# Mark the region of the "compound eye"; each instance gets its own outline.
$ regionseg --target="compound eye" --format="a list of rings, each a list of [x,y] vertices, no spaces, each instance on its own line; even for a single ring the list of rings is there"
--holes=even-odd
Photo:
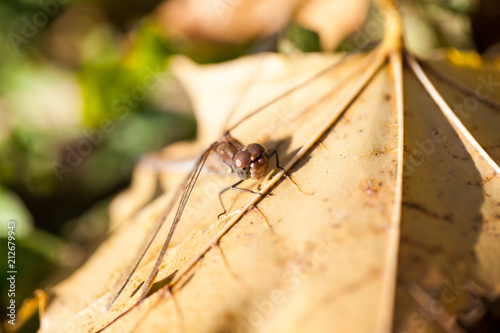
[[[265,152],[265,148],[261,145],[256,143],[252,143],[247,146],[248,153],[249,152],[253,155],[261,155]]]
[[[241,151],[237,153],[236,152],[233,163],[235,168],[240,169],[246,167],[250,164],[251,158],[251,154],[247,151]]]

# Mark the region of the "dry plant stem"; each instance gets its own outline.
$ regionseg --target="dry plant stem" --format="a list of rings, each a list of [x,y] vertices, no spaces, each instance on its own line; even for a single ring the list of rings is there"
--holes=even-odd
[[[404,125],[403,90],[402,56],[400,50],[394,50],[389,56],[390,65],[392,72],[395,96],[395,106],[397,111],[398,123],[398,146],[397,150],[398,159],[395,194],[392,215],[389,230],[388,244],[385,262],[386,266],[383,272],[382,285],[382,289],[380,303],[378,307],[380,313],[378,314],[375,332],[383,332],[392,326],[394,307],[395,291],[397,271],[397,266],[400,235],[400,229],[402,202],[403,180],[403,165]]]
[[[492,167],[495,172],[495,176],[500,176],[500,168],[476,140],[451,109],[427,77],[420,66],[412,55],[405,53],[405,58],[416,76],[447,119],[455,130],[460,134],[464,136],[467,141],[474,147],[482,158]]]
[[[429,73],[433,76],[444,82],[448,84],[452,87],[470,96],[474,96],[477,94],[474,90],[452,78],[440,72],[432,66],[416,58],[416,62]],[[486,98],[481,98],[481,102],[493,108],[500,110],[500,104],[493,100]]]
[[[388,0],[381,0],[376,2],[377,5],[384,14],[385,22],[384,26],[385,32],[382,47],[385,51],[389,59],[389,64],[392,74],[392,80],[394,87],[395,100],[398,122],[398,159],[396,185],[393,210],[389,227],[389,233],[386,257],[384,261],[386,266],[382,273],[382,291],[378,311],[375,332],[386,332],[391,330],[393,320],[395,292],[399,248],[401,215],[403,180],[403,156],[404,134],[404,118],[402,52],[403,25],[400,13],[396,7],[394,1]]]

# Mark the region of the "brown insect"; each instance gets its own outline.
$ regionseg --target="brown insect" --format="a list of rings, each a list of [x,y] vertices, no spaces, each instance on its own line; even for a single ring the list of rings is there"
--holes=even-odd
[[[142,287],[142,291],[139,301],[145,298],[153,283],[159,271],[159,267],[167,249],[174,232],[179,222],[194,186],[203,167],[209,155],[214,151],[222,161],[229,167],[229,172],[236,174],[241,180],[224,189],[219,194],[219,200],[224,211],[217,217],[219,218],[227,212],[222,200],[222,194],[230,189],[248,192],[259,195],[261,193],[238,187],[244,180],[251,179],[257,180],[262,178],[269,172],[269,159],[275,155],[277,168],[283,169],[280,166],[276,149],[270,154],[267,153],[267,149],[258,143],[254,143],[244,146],[241,142],[230,135],[228,130],[220,140],[213,143],[204,151],[198,159],[194,168],[177,191],[170,203],[161,214],[146,240],[135,264],[127,278],[111,302],[108,306],[108,310],[120,295],[125,288],[135,272],[158,232],[181,192],[182,196],[177,211],[167,237],[155,263],[154,268]]]

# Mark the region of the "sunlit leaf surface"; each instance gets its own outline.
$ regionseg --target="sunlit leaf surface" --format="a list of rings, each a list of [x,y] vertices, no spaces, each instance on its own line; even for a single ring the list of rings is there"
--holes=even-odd
[[[110,310],[106,311],[107,301],[114,296],[116,282],[134,259],[139,244],[181,181],[184,173],[173,162],[159,171],[166,192],[149,202],[155,189],[151,180],[157,175],[149,160],[137,166],[135,183],[127,193],[119,197],[112,207],[116,221],[116,229],[80,270],[50,290],[55,296],[42,319],[41,332],[61,331],[148,332],[163,330],[178,332],[388,332],[393,331],[430,332],[460,331],[453,317],[471,307],[472,294],[496,298],[500,290],[500,227],[499,140],[500,112],[498,107],[500,74],[495,68],[463,69],[442,61],[428,61],[422,74],[416,61],[382,46],[369,53],[342,57],[312,54],[286,57],[272,54],[242,58],[226,64],[199,67],[182,58],[173,63],[172,67],[191,96],[200,120],[199,140],[192,151],[207,146],[221,134],[232,105],[238,105],[228,125],[336,62],[330,70],[247,119],[230,133],[245,143],[258,142],[278,151],[280,162],[297,186],[274,169],[262,182],[246,181],[241,186],[264,194],[260,196],[231,190],[222,196],[230,213],[220,219],[219,191],[237,180],[221,174],[202,172],[155,281],[166,283],[139,304],[140,288],[149,275],[173,217],[173,211],[134,276]],[[177,149],[166,150],[163,158],[175,161]],[[489,94],[487,100],[473,93]],[[452,80],[437,77],[436,71]],[[251,72],[257,72],[248,85]]]

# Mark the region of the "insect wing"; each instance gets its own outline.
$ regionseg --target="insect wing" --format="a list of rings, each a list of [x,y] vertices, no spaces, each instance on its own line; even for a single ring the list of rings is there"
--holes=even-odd
[[[211,151],[213,150],[213,145],[203,153],[197,162],[195,167],[188,177],[184,192],[181,198],[178,208],[171,226],[167,237],[161,250],[158,256],[153,269],[150,274],[143,287],[139,302],[145,298],[153,283],[158,273],[159,268],[162,260],[165,254],[171,239],[178,224],[181,218],[187,203],[192,192],[195,184],[199,176],[204,164]]]
[[[114,297],[108,302],[107,309],[109,310],[122,293],[132,278],[164,223],[170,213],[176,204],[179,197],[182,192],[182,196],[172,225],[167,238],[153,270],[148,279],[141,299],[146,295],[151,286],[158,271],[159,264],[165,253],[169,243],[182,214],[193,188],[207,158],[212,150],[212,146],[209,149],[205,150],[197,161],[193,169],[183,181],[178,188],[168,204],[156,220],[153,226],[144,239],[139,249],[136,259],[132,261],[133,265],[123,272],[130,272],[125,276],[118,279],[118,283],[113,290],[117,290],[109,294]]]

